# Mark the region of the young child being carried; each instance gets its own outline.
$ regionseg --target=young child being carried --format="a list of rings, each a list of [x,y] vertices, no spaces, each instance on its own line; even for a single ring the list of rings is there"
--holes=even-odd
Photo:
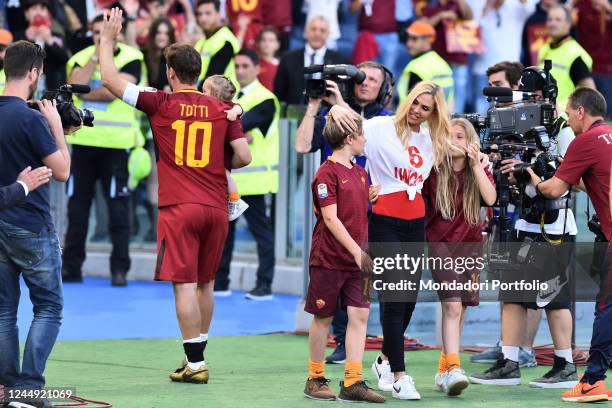
[[[226,145],[225,164],[228,187],[228,215],[229,221],[235,221],[249,206],[246,202],[241,199],[237,186],[231,175],[231,161],[232,153],[230,145]],[[207,78],[203,84],[203,94],[231,103],[236,92],[236,88],[228,78],[222,75],[214,75]],[[240,117],[243,113],[243,109],[239,104],[235,104],[230,110],[226,111],[228,120],[233,121]]]

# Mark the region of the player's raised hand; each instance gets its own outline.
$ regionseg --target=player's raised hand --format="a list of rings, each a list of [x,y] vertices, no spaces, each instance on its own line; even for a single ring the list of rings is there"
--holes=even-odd
[[[118,36],[121,31],[122,27],[122,10],[116,7],[112,8],[109,14],[105,14],[102,26],[101,35],[101,39],[110,40],[114,40]]]

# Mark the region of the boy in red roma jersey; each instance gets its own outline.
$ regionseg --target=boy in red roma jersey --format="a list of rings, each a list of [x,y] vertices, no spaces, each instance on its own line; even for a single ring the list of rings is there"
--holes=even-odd
[[[360,120],[356,132],[344,130],[329,116],[324,134],[334,152],[318,170],[312,183],[312,192],[315,214],[317,219],[313,234],[310,258],[310,279],[305,310],[314,315],[309,334],[310,353],[309,372],[304,391],[306,397],[318,400],[336,400],[335,395],[327,385],[328,381],[325,377],[324,353],[329,326],[337,309],[338,302],[347,309],[349,321],[346,337],[346,361],[344,381],[340,383],[340,400],[356,402],[384,402],[384,397],[369,389],[362,379],[362,363],[370,304],[369,297],[369,281],[362,283],[361,270],[368,271],[371,267],[371,260],[363,250],[367,245],[368,176],[364,169],[351,161],[353,157],[364,153],[365,140]]]
[[[110,92],[148,115],[156,147],[159,185],[158,252],[154,279],[172,281],[176,302],[176,311],[183,339],[183,346],[186,358],[178,369],[169,376],[174,381],[206,383],[209,377],[204,355],[213,308],[214,275],[219,263],[228,229],[227,200],[227,182],[224,163],[225,144],[229,143],[234,152],[231,165],[236,168],[247,165],[252,160],[240,121],[228,122],[225,110],[229,110],[232,105],[200,93],[195,88],[201,69],[201,57],[192,46],[174,44],[165,49],[168,79],[174,93],[160,92],[151,88],[141,88],[124,80],[117,71],[113,59],[112,41],[121,30],[121,11],[115,7],[103,23],[100,46],[100,60],[102,81]]]

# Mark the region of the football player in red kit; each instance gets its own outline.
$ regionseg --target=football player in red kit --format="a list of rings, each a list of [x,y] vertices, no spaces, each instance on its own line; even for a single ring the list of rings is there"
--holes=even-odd
[[[166,48],[167,74],[173,93],[162,92],[151,88],[142,88],[129,83],[120,77],[113,60],[113,40],[121,30],[121,11],[115,7],[104,20],[100,44],[100,64],[103,84],[114,95],[148,115],[158,156],[157,160],[159,183],[158,253],[154,279],[173,282],[177,316],[182,334],[186,361],[169,377],[174,381],[207,383],[209,375],[204,355],[213,308],[213,293],[214,281],[227,233],[227,183],[224,165],[224,147],[227,141],[233,150],[232,166],[237,169],[250,163],[251,157],[240,121],[229,122],[224,111],[230,109],[232,105],[198,92],[195,87],[201,70],[201,57],[191,46],[174,44]]]

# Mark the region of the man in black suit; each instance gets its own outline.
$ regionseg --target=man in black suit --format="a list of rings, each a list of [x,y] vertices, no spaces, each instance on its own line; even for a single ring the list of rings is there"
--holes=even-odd
[[[7,186],[0,187],[0,211],[10,208],[22,203],[30,192],[49,181],[52,174],[50,169],[44,166],[38,168],[33,170],[28,165],[19,175],[16,182]]]
[[[348,63],[348,59],[341,54],[337,52],[327,49],[325,45],[329,35],[329,24],[326,18],[322,16],[314,16],[308,22],[305,29],[306,47],[284,53],[281,58],[275,79],[274,88],[274,92],[277,96],[280,102],[288,104],[305,104],[305,98],[303,94],[305,89],[306,80],[302,68],[317,64],[344,64]]]

